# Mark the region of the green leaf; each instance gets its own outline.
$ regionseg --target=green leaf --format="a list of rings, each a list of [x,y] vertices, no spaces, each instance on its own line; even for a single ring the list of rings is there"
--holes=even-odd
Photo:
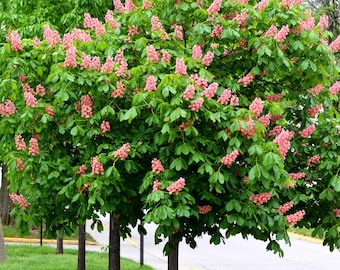
[[[75,126],[71,129],[70,134],[73,136],[77,136],[78,134],[78,126]]]
[[[47,178],[50,179],[59,177],[60,174],[59,171],[54,171],[50,173]]]
[[[340,177],[339,175],[335,175],[331,178],[330,183],[332,187],[333,187],[336,192],[340,192]]]
[[[125,121],[123,120],[128,120],[129,123],[131,123],[133,119],[137,117],[138,115],[137,109],[135,107],[131,107],[124,115],[122,120]]]

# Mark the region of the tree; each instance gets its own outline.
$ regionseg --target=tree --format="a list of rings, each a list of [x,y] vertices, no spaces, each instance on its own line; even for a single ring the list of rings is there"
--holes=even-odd
[[[3,262],[7,260],[5,245],[3,231],[1,217],[0,220],[0,261]]]
[[[283,239],[289,244],[288,225],[314,228],[314,234],[323,235],[331,250],[339,247],[339,157],[337,150],[339,143],[339,116],[336,106],[340,87],[335,55],[340,48],[338,38],[328,46],[323,40],[330,37],[325,20],[320,20],[316,26],[313,18],[298,1],[172,1],[127,1],[123,4],[117,0],[114,11],[106,12],[105,25],[89,14],[84,15],[84,30],[75,29],[61,37],[47,26],[44,27],[44,40],[22,39],[15,30],[8,33],[7,40],[0,53],[3,74],[1,80],[3,117],[0,122],[7,151],[4,160],[8,167],[12,190],[27,196],[54,198],[54,204],[43,204],[40,214],[47,216],[50,212],[51,232],[91,218],[96,221],[96,211],[112,214],[112,229],[118,223],[121,236],[147,211],[145,221],[158,223],[155,237],[158,244],[164,236],[169,240],[164,249],[169,255],[182,239],[195,248],[195,238],[204,233],[210,234],[212,243],[217,244],[233,235],[252,236],[268,243],[267,249],[284,254],[277,241]],[[176,253],[171,254],[168,269],[177,269]],[[20,214],[33,213],[39,200],[30,200],[31,206]]]

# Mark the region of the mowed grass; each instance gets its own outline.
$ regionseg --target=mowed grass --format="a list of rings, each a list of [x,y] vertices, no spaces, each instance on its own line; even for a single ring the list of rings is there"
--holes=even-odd
[[[56,249],[52,247],[44,246],[20,245],[6,245],[7,261],[0,263],[0,270],[53,270],[77,270],[77,250],[68,249],[64,249],[64,254],[60,255],[56,254]],[[86,270],[104,270],[108,269],[108,254],[103,252],[86,252]],[[140,264],[129,259],[121,258],[121,270],[153,270],[153,268],[146,266],[140,267]]]

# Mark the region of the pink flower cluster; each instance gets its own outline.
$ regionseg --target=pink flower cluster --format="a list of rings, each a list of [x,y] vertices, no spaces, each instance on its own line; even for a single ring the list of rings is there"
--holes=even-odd
[[[28,155],[32,155],[33,156],[38,155],[40,151],[39,150],[38,140],[35,138],[33,136],[30,140],[29,144],[29,148]]]
[[[103,121],[100,126],[101,132],[104,133],[109,132],[110,130],[110,123],[107,121]]]
[[[113,58],[110,56],[109,55],[106,59],[105,63],[101,66],[100,70],[101,72],[112,73],[114,65]]]
[[[286,157],[286,155],[290,147],[290,141],[294,136],[294,132],[285,130],[282,129],[280,133],[280,134],[277,135],[273,141],[275,143],[278,145],[278,150],[284,160]]]
[[[333,213],[334,213],[336,217],[340,217],[340,209],[338,208],[334,209],[333,208]]]
[[[11,100],[7,99],[4,104],[0,104],[0,113],[2,117],[8,117],[16,112],[17,112],[17,110],[14,104]]]
[[[130,144],[128,143],[123,144],[116,152],[115,150],[114,157],[116,158],[120,158],[118,159],[125,160],[128,156],[129,151],[130,153]]]
[[[271,25],[271,26],[266,32],[264,35],[264,37],[269,38],[271,36],[275,37],[274,36],[278,33],[278,30],[276,26],[275,25]]]
[[[340,87],[340,81],[336,81],[329,89],[330,93],[334,95],[337,95],[338,91],[339,93]]]
[[[117,85],[115,90],[112,91],[111,96],[114,98],[123,98],[124,96],[125,89],[125,85],[124,82],[118,81],[117,80]]]
[[[294,180],[302,179],[305,178],[306,174],[305,172],[299,172],[295,173],[290,173],[288,174],[289,178],[293,179]]]
[[[75,47],[73,46],[71,46],[67,49],[66,54],[66,55],[64,63],[64,67],[70,67],[75,68],[77,65],[76,61],[77,51]]]
[[[233,162],[235,162],[236,159],[239,155],[239,151],[237,150],[233,150],[232,152],[221,158],[220,162],[225,165],[225,166],[230,167]]]
[[[204,205],[202,206],[198,206],[199,214],[206,214],[212,210],[212,206],[210,205]]]
[[[86,165],[84,164],[83,164],[77,169],[76,174],[82,175],[81,176],[85,174],[87,169]]]
[[[42,28],[44,29],[43,38],[48,42],[51,47],[62,42],[59,34],[57,30],[53,30],[47,25],[46,25]]]
[[[223,29],[222,25],[218,24],[212,31],[210,34],[211,37],[214,38],[212,37],[220,38],[222,33]]]
[[[255,4],[254,8],[258,10],[258,11],[262,11],[263,10],[267,7],[268,3],[268,0],[261,0],[259,3]]]
[[[231,97],[231,91],[228,87],[228,89],[225,89],[224,91],[218,99],[217,102],[224,105],[228,104],[229,101]]]
[[[15,137],[15,141],[16,149],[20,151],[21,150],[25,150],[26,148],[26,144],[24,140],[24,139],[21,134],[16,134]]]
[[[153,45],[148,45],[147,48],[147,61],[155,61],[153,62],[158,63],[159,59],[158,54],[156,50]]]
[[[24,170],[26,166],[24,162],[19,158],[16,158],[16,167],[17,171],[22,171]]]
[[[208,86],[208,82],[207,80],[203,78],[198,76],[198,74],[192,74],[190,77],[190,81],[191,79],[194,83],[196,88],[200,88],[204,89]]]
[[[313,133],[315,130],[315,125],[311,125],[309,126],[298,133],[302,136],[300,137],[306,138],[310,137]]]
[[[159,180],[155,180],[153,183],[153,192],[154,192],[158,191],[160,186],[161,186],[161,182]]]
[[[164,30],[162,23],[160,22],[158,17],[156,16],[152,16],[151,21],[151,31]]]
[[[282,127],[280,126],[275,126],[274,128],[270,130],[268,136],[277,136],[281,133],[282,129]]]
[[[91,166],[92,170],[92,173],[93,175],[98,174],[103,174],[104,172],[104,168],[102,163],[100,162],[98,157],[96,156],[97,157],[92,157],[90,161]]]
[[[114,29],[118,28],[120,26],[118,22],[113,18],[113,12],[112,10],[108,10],[105,16],[105,22],[108,23],[111,28]]]
[[[241,131],[242,136],[246,137],[248,139],[252,138],[256,131],[255,128],[255,123],[252,119],[248,119],[246,125],[247,123],[247,129],[243,128],[240,124],[239,126],[239,130]]]
[[[195,86],[191,84],[189,84],[186,88],[182,95],[181,95],[183,99],[187,100],[187,101],[193,98],[193,97],[195,93]]]
[[[19,34],[18,31],[14,30],[11,30],[6,36],[6,41],[11,43],[11,49],[14,51],[18,51],[22,50],[21,39]]]
[[[258,118],[258,120],[264,127],[268,127],[270,125],[271,117],[272,117],[271,114],[268,114],[264,115]]]
[[[195,44],[192,49],[192,59],[201,59],[202,57],[202,50],[200,45],[196,44]]]
[[[175,74],[179,74],[186,75],[187,73],[187,68],[185,64],[183,59],[179,58],[177,58],[176,61],[176,65]]]
[[[25,91],[24,92],[24,98],[26,103],[26,107],[33,107],[37,106],[38,103],[37,100],[31,92]]]
[[[238,83],[242,83],[243,85],[243,87],[247,87],[253,80],[255,78],[254,74],[250,73],[247,74],[243,77],[238,80]]]
[[[85,13],[84,16],[84,28],[88,28],[95,31],[96,32],[96,36],[98,37],[103,34],[105,34],[106,31],[103,25],[99,20],[98,18],[92,18],[90,14],[89,13]]]
[[[230,101],[230,105],[233,106],[238,106],[239,104],[239,99],[237,95],[232,95]]]
[[[11,193],[9,196],[13,203],[18,203],[22,210],[23,208],[23,210],[27,209],[28,206],[30,206],[30,203],[24,198],[22,194],[19,195],[14,193]]]
[[[338,131],[339,136],[340,134],[340,127],[337,127]]]
[[[214,53],[210,51],[206,53],[202,60],[202,63],[206,66],[210,66],[210,65],[212,62],[214,58]]]
[[[180,191],[184,188],[185,184],[185,179],[182,177],[180,177],[177,181],[168,186],[167,189],[169,193],[170,196],[172,193],[176,193],[174,194],[178,195]]]
[[[214,14],[218,13],[220,9],[222,4],[222,0],[214,0],[211,4],[207,10],[208,14]]]
[[[305,215],[305,210],[299,210],[301,211],[297,211],[297,212],[286,216],[286,219],[289,225],[294,225],[301,220],[302,220]]]
[[[178,130],[179,131],[187,131],[185,130],[189,127],[187,126],[194,125],[194,120],[188,120],[187,122],[183,122],[179,125]]]
[[[340,34],[329,46],[329,47],[333,53],[335,53],[339,51],[340,49]]]
[[[323,105],[321,104],[319,104],[313,107],[308,109],[307,111],[308,115],[313,116],[311,117],[315,117],[320,111],[323,107]]]
[[[144,89],[145,90],[151,92],[155,90],[156,90],[157,86],[156,88],[156,83],[155,79],[153,75],[148,75],[146,79],[146,85]]]
[[[315,19],[313,17],[309,17],[304,20],[300,19],[299,22],[300,24],[299,31],[308,30],[313,30],[315,25]]]
[[[250,103],[249,110],[251,110],[254,114],[254,116],[256,119],[259,118],[259,117],[263,110],[263,103],[261,99],[262,98],[255,98],[251,104]]]
[[[233,21],[234,19],[238,24],[239,28],[244,22],[246,22],[248,16],[247,12],[243,12],[239,14],[235,17],[234,17]]]
[[[265,192],[258,194],[254,194],[249,197],[250,200],[252,201],[257,205],[261,205],[269,201],[271,197],[271,193],[269,192]]]
[[[284,214],[290,210],[294,205],[293,201],[290,201],[282,205],[280,205],[280,208],[279,206],[278,211],[282,213],[283,214]]]
[[[308,166],[314,166],[318,164],[320,160],[320,155],[315,155],[311,157],[310,157],[307,162]]]
[[[277,94],[273,94],[266,97],[266,100],[269,102],[274,102],[279,100],[283,97],[283,93],[279,93]]]
[[[321,31],[328,28],[329,23],[328,16],[327,14],[322,14],[322,16],[321,16],[319,21],[318,26],[319,27]]]
[[[164,168],[160,160],[156,158],[154,158],[151,162],[151,164],[152,172],[158,174],[162,172],[164,172]]]
[[[211,100],[214,96],[216,92],[218,87],[218,83],[214,82],[215,83],[211,83],[202,93],[202,96],[204,96],[209,100]]]
[[[319,95],[323,88],[323,85],[321,84],[319,84],[309,90],[308,93],[309,95],[313,94],[317,96]]]
[[[193,103],[189,105],[189,107],[192,111],[197,112],[199,111],[203,104],[204,100],[204,99],[200,97],[196,99]]]
[[[167,51],[163,51],[162,53],[162,57],[161,61],[165,63],[170,63],[171,56],[169,52]]]
[[[81,56],[82,62],[80,68],[83,69],[87,68],[88,69],[94,69],[99,71],[101,68],[100,58],[98,56],[94,56],[92,59],[91,56],[84,53],[83,52]],[[107,67],[105,67],[103,71],[104,72]],[[111,60],[112,62],[112,59]]]
[[[183,40],[184,36],[183,38],[183,27],[182,25],[178,25],[174,24],[172,27],[174,30],[174,38],[179,40]]]
[[[119,66],[115,73],[118,77],[123,76],[125,75],[127,71],[128,63],[125,61],[124,56],[124,51],[120,49],[117,52],[116,57],[115,55],[114,63]]]
[[[288,26],[283,26],[280,31],[278,31],[276,35],[275,34],[274,39],[278,42],[284,42],[289,32],[289,30]]]
[[[142,9],[151,9],[153,6],[152,2],[150,1],[152,0],[143,0],[143,4]]]
[[[92,111],[93,103],[92,98],[88,95],[83,95],[81,98],[81,116],[85,118],[91,118],[92,116]]]

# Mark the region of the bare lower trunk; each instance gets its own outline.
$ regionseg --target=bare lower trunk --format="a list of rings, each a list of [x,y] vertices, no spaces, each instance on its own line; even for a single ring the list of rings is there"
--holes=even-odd
[[[3,231],[1,219],[0,217],[0,262],[3,262],[7,260],[5,245]]]
[[[169,238],[169,242],[172,247],[172,250],[168,257],[168,270],[176,270],[180,269],[178,267],[179,247],[179,240],[172,235]]]
[[[109,250],[109,270],[119,270],[121,269],[120,260],[120,241],[119,228],[118,217],[111,213],[110,216],[110,229]]]
[[[85,224],[79,224],[79,228],[78,245],[78,263],[77,270],[85,270],[85,249],[86,233],[86,229]]]
[[[13,205],[10,199],[8,190],[8,186],[9,182],[5,175],[7,171],[7,167],[6,166],[2,166],[2,179],[0,193],[0,215],[2,219],[2,224],[6,225],[10,225],[13,224],[13,220],[10,215],[10,213],[13,207]]]
[[[58,231],[57,236],[57,241],[56,254],[63,254],[63,238],[60,237],[60,233]]]

